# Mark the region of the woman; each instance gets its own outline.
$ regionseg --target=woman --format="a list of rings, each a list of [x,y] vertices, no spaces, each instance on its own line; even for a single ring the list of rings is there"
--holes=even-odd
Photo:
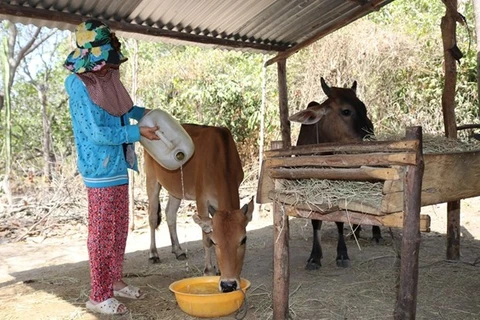
[[[64,66],[73,73],[65,79],[65,85],[69,98],[69,103],[75,141],[78,155],[77,166],[87,188],[88,202],[88,235],[87,244],[89,257],[91,284],[91,293],[85,307],[92,311],[105,314],[123,314],[128,311],[125,305],[118,301],[115,296],[136,299],[144,298],[144,294],[139,288],[126,284],[122,279],[122,269],[128,230],[128,176],[127,169],[137,170],[137,163],[133,143],[140,140],[140,135],[152,140],[157,140],[156,127],[140,127],[135,124],[130,124],[130,119],[138,120],[150,110],[134,105],[127,91],[120,80],[119,65],[127,60],[120,51],[121,45],[108,26],[97,20],[88,20],[77,26],[75,32],[77,48],[66,58]]]

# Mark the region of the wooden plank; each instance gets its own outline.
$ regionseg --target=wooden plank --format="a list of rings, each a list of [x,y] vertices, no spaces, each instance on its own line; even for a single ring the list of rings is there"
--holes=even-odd
[[[422,186],[422,198],[431,193],[432,197],[424,204],[431,204],[443,202],[454,201],[477,196],[480,196],[480,151],[443,154],[430,154],[424,156],[425,162],[425,171]]]
[[[372,178],[384,180],[391,180],[400,179],[400,175],[399,173],[398,166],[395,166],[384,168],[366,166],[362,166],[361,169]]]
[[[290,206],[294,206],[300,209],[310,211],[314,211],[320,213],[327,213],[333,211],[339,210],[338,206],[329,206],[326,204],[318,204],[303,202],[297,196],[285,193],[278,192],[277,190],[273,190],[269,193],[269,197],[271,201],[279,202]]]
[[[480,194],[480,151],[469,151],[445,154],[424,154],[425,170],[422,181],[421,205],[423,206],[459,200],[479,196]],[[381,208],[382,212],[387,213],[392,212],[401,211],[403,207],[403,184],[399,180],[385,183],[384,190],[385,194]]]
[[[324,143],[312,145],[293,146],[289,148],[271,150],[267,150],[265,154],[267,158],[280,157],[288,157],[305,155],[318,154],[345,153],[366,153],[389,152],[413,152],[416,148],[419,142],[410,140],[400,140],[398,141],[365,141],[341,144],[337,143]]]
[[[341,209],[351,211],[355,211],[369,214],[374,215],[380,215],[384,214],[380,211],[380,204],[370,203],[366,201],[362,202],[356,201],[346,201],[344,202],[340,201],[338,205],[339,209]]]
[[[379,217],[379,218],[382,222],[382,226],[388,227],[403,228],[403,224],[404,214],[403,212],[398,212]],[[429,215],[424,214],[420,214],[420,231],[423,232],[430,232],[431,218]]]
[[[396,228],[402,228],[403,224],[403,212],[399,212],[381,216],[377,216],[355,211],[338,210],[327,213],[301,209],[299,207],[291,206],[286,206],[286,211],[288,215],[293,217],[311,219],[334,222],[341,222],[353,224],[372,225]],[[419,230],[422,232],[430,232],[431,219],[429,215],[421,214],[420,217],[420,225]]]
[[[385,214],[401,211],[403,211],[403,191],[399,191],[401,192],[396,192],[385,194],[382,200],[382,202],[380,210]]]
[[[383,193],[385,194],[398,192],[402,192],[403,190],[403,179],[399,179],[395,180],[391,180],[385,181],[383,188]]]
[[[326,213],[320,213],[315,211],[305,210],[299,208],[294,206],[287,206],[286,209],[289,216],[319,220],[325,221],[338,222],[342,222],[354,224],[373,225],[382,226],[381,222],[377,218],[377,216],[370,215],[353,211],[337,210]]]
[[[399,175],[396,169],[365,166],[358,168],[272,168],[270,171],[270,177],[276,179],[320,179],[343,180],[366,181],[374,179],[382,180],[393,179],[398,179]]]
[[[371,153],[369,154],[341,154],[317,156],[307,156],[284,158],[270,158],[272,168],[273,167],[301,167],[310,166],[317,167],[321,166],[332,167],[354,167],[384,165],[395,165],[397,164],[406,165],[415,163],[415,153]]]

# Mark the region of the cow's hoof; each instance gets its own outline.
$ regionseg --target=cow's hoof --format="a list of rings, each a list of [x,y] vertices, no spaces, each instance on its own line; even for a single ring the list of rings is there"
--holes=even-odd
[[[336,261],[336,263],[337,267],[341,267],[346,268],[350,266],[350,260],[348,259],[338,258]]]
[[[305,270],[317,270],[321,268],[321,263],[311,262],[309,261],[305,267]]]
[[[181,253],[180,255],[176,255],[176,259],[179,260],[181,260],[182,261],[187,259],[187,257],[185,253]]]
[[[149,260],[150,263],[153,264],[159,264],[161,262],[159,257],[150,257]]]
[[[374,244],[383,245],[385,241],[384,241],[383,237],[374,237],[371,239],[371,243]]]

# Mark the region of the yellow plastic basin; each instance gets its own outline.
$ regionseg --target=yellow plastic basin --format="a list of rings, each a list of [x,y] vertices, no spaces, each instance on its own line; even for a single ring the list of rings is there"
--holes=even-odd
[[[250,282],[242,277],[240,285],[242,290],[238,290],[227,293],[222,293],[218,288],[219,276],[203,276],[183,279],[172,283],[169,288],[175,295],[178,304],[181,310],[192,316],[205,318],[220,317],[228,315],[236,311],[241,307],[245,297],[244,293],[250,286]]]

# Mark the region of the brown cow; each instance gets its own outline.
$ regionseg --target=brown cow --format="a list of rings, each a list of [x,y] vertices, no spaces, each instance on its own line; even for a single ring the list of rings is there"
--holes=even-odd
[[[329,87],[323,78],[321,78],[322,89],[327,96],[327,100],[320,104],[314,101],[309,103],[306,109],[290,116],[289,120],[302,123],[299,135],[297,141],[297,145],[304,145],[330,142],[345,143],[356,141],[362,141],[365,136],[372,135],[374,130],[372,122],[368,117],[366,108],[362,101],[359,100],[356,94],[356,80],[350,88]],[[320,268],[321,264],[322,252],[320,241],[321,220],[312,220],[313,232],[313,242],[311,254],[305,268],[311,270]],[[343,233],[343,222],[336,222],[338,232],[337,259],[337,266],[345,267],[349,266],[349,259]],[[374,241],[378,243],[383,240],[379,226],[373,226],[372,231]],[[360,226],[354,225],[355,235],[359,237]]]
[[[159,200],[159,192],[163,186],[168,192],[169,198],[166,209],[166,214],[172,245],[172,251],[178,259],[185,259],[186,256],[179,243],[176,230],[176,215],[182,198],[196,201],[197,212],[193,217],[194,221],[201,226],[205,253],[205,275],[215,275],[217,271],[213,262],[212,246],[214,246],[220,274],[219,289],[224,292],[240,289],[240,276],[243,264],[246,244],[246,226],[251,219],[254,205],[252,200],[240,209],[239,187],[244,177],[242,166],[235,143],[229,130],[225,128],[187,124],[182,125],[194,141],[195,151],[191,159],[180,169],[171,171],[164,168],[155,161],[149,154],[145,151],[145,167],[147,191],[149,202],[149,221],[151,236],[150,255],[149,260],[154,263],[160,262],[155,242],[155,230],[161,222],[161,210]]]

